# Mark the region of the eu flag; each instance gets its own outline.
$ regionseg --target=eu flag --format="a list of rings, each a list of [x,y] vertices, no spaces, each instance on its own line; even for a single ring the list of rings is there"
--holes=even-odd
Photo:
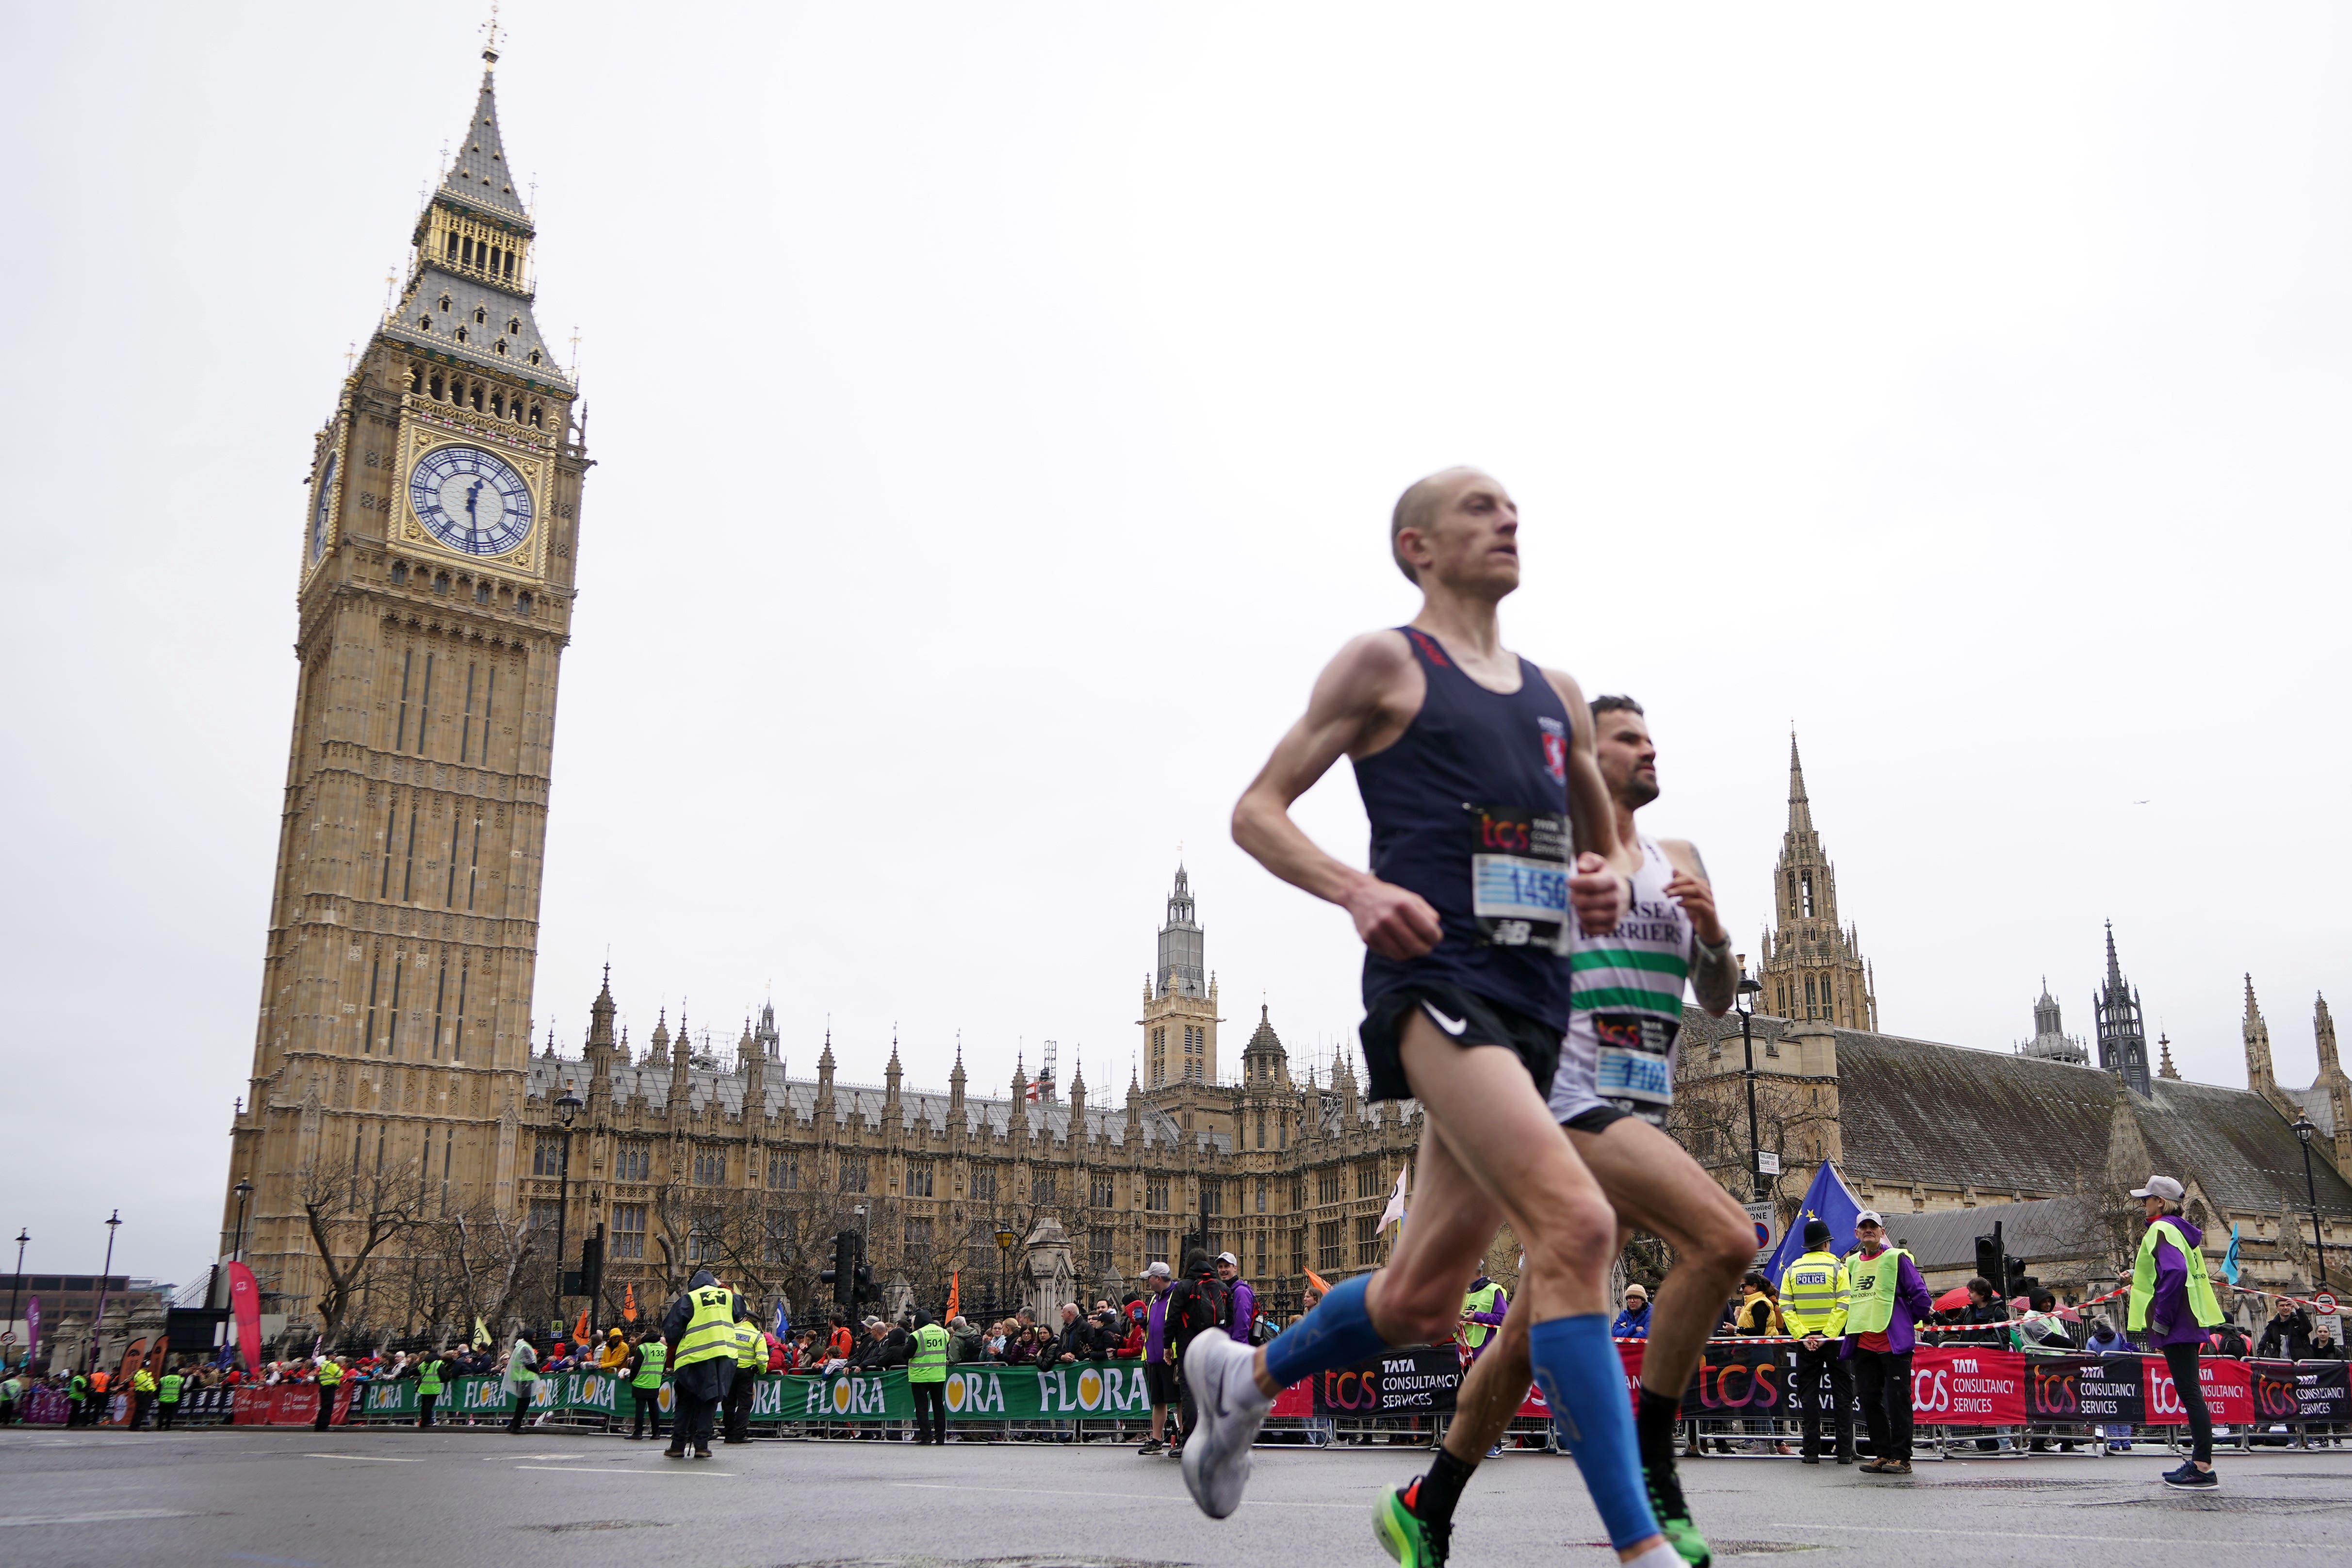
[[[1788,1228],[1762,1269],[1776,1285],[1783,1270],[1805,1251],[1802,1237],[1807,1222],[1817,1217],[1830,1225],[1832,1234],[1827,1250],[1840,1257],[1854,1248],[1853,1225],[1862,1206],[1832,1165],[1826,1161],[1822,1163],[1806,1194],[1800,1214]]]

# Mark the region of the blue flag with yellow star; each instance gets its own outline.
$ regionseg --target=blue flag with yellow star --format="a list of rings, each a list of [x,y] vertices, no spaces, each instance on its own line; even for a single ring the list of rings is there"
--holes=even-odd
[[[1767,1278],[1777,1284],[1783,1270],[1806,1250],[1802,1239],[1807,1222],[1816,1217],[1826,1222],[1832,1231],[1827,1249],[1840,1257],[1854,1249],[1853,1225],[1862,1206],[1832,1163],[1822,1163],[1806,1194],[1799,1215],[1791,1221],[1763,1268]]]

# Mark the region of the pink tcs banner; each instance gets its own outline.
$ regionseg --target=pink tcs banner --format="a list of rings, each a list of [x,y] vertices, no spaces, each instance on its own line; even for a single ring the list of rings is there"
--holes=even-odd
[[[318,1414],[319,1387],[314,1384],[260,1386],[241,1386],[234,1391],[233,1421],[236,1425],[310,1426]],[[337,1386],[331,1425],[348,1422],[349,1408],[357,1385],[348,1380]]]
[[[238,1348],[248,1375],[259,1375],[258,1353],[261,1341],[259,1317],[259,1294],[256,1279],[248,1266],[234,1260],[227,1268],[234,1317],[237,1328]]]
[[[2224,1424],[2246,1424],[2256,1420],[2251,1368],[2245,1362],[2207,1357],[2198,1362],[2201,1387],[2211,1420]],[[2162,1357],[2142,1356],[2146,1395],[2145,1417],[2147,1425],[2185,1425],[2188,1417],[2177,1386]]]

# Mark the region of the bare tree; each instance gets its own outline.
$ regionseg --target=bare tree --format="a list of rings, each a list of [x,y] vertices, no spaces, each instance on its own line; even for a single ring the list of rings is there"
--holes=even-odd
[[[322,1337],[331,1343],[338,1340],[362,1290],[367,1286],[380,1254],[392,1242],[405,1236],[424,1216],[426,1189],[417,1160],[409,1157],[388,1168],[345,1173],[308,1166],[295,1173],[294,1189],[326,1280],[317,1302]]]

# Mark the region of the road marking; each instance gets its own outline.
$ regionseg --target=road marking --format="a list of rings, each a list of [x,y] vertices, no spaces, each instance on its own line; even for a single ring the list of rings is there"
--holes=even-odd
[[[225,1554],[228,1560],[275,1565],[278,1568],[320,1568],[320,1565],[302,1560],[289,1560],[241,1552],[231,1552]]]
[[[2141,1538],[2121,1537],[2106,1534],[2087,1534],[1987,1531],[1979,1529],[1951,1530],[1912,1527],[1853,1526],[1824,1524],[1814,1521],[1772,1521],[1773,1527],[1800,1531],[1822,1531],[2006,1539],[2061,1541],[2126,1544],[2180,1545],[2180,1537]],[[2342,1550],[2342,1542],[2252,1542],[2231,1539],[2231,1549],[2282,1547],[2335,1552]]]
[[[423,1462],[421,1458],[397,1458],[369,1456],[347,1453],[306,1453],[304,1457],[333,1460],[353,1460],[362,1462],[381,1462],[405,1463]]]
[[[913,1483],[900,1482],[890,1485],[915,1489],[937,1489],[1032,1495],[1106,1498],[1191,1505],[1192,1500],[1188,1494],[1130,1494],[1085,1490],[966,1486],[943,1483]],[[1245,1500],[1244,1506],[1357,1510],[1367,1505],[1352,1503],[1316,1503]]]
[[[735,1472],[716,1472],[695,1469],[667,1469],[618,1470],[587,1466],[549,1466],[522,1464],[514,1466],[515,1469],[610,1476],[619,1474],[646,1476],[694,1476],[731,1478]]]
[[[148,1509],[91,1511],[83,1513],[12,1516],[0,1516],[0,1527],[18,1527],[125,1521],[195,1516],[187,1510]]]

